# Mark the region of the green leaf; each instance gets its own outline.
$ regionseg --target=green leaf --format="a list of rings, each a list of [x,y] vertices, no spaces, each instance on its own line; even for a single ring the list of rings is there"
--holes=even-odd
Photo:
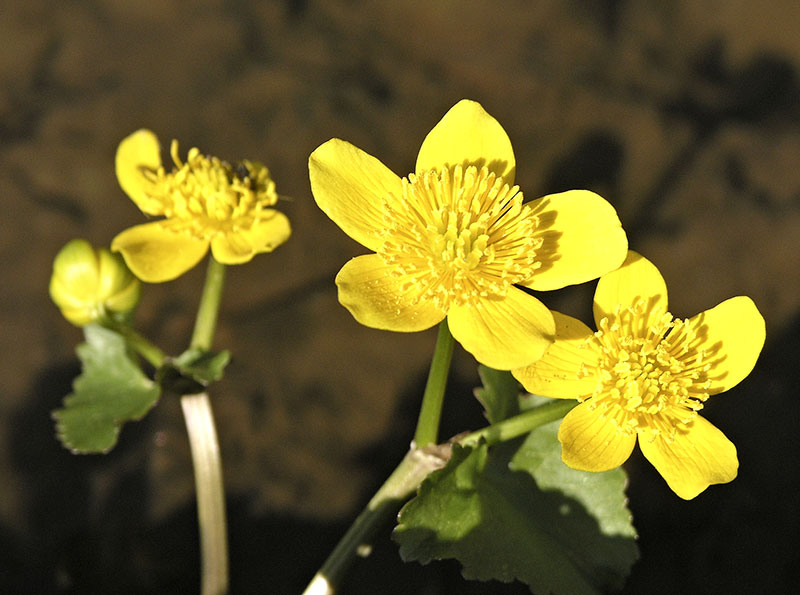
[[[154,406],[160,395],[160,388],[142,372],[137,363],[128,353],[124,337],[110,330],[96,325],[84,326],[86,341],[77,347],[77,353],[83,365],[82,373],[73,382],[73,392],[64,399],[64,408],[53,411],[58,437],[64,446],[76,453],[106,453],[115,445],[122,424],[128,421],[139,420]]]
[[[621,467],[606,472],[596,473],[575,470],[565,465],[561,458],[561,447],[557,437],[560,420],[538,428],[529,434],[508,463],[511,471],[524,471],[530,474],[541,490],[561,490],[565,495],[574,499],[597,520],[601,533],[608,535],[620,535],[632,538],[636,536],[624,495],[627,479],[626,473]]]
[[[484,407],[485,415],[489,422],[493,424],[513,416],[520,412],[519,402],[521,390],[518,381],[507,371],[500,371],[479,364],[478,370],[483,386],[475,389],[474,394]]]
[[[226,350],[218,353],[210,352],[195,348],[190,348],[179,356],[169,361],[159,368],[156,374],[156,380],[164,390],[177,394],[194,394],[203,391],[207,385],[222,378],[226,367],[230,360],[230,353]]]
[[[434,559],[455,558],[461,562],[463,575],[468,579],[509,581],[519,580],[527,584],[532,592],[568,595],[595,595],[620,588],[638,554],[630,521],[618,522],[621,517],[629,518],[623,492],[624,474],[594,483],[586,482],[587,492],[581,493],[572,479],[563,493],[558,486],[540,487],[528,467],[528,452],[518,460],[514,456],[517,445],[507,443],[491,449],[483,443],[475,447],[454,446],[452,458],[445,468],[430,475],[421,485],[418,495],[402,509],[394,535],[404,561],[415,560],[425,564]],[[544,471],[548,468],[541,459],[533,470],[554,481],[559,475]],[[606,503],[601,506],[583,506],[593,497]],[[595,516],[600,511],[609,518]],[[512,462],[516,470],[508,468]]]
[[[172,361],[173,365],[185,375],[205,386],[214,381],[220,380],[224,374],[224,370],[230,360],[230,352],[226,350],[216,353],[202,350],[194,348],[190,348]]]

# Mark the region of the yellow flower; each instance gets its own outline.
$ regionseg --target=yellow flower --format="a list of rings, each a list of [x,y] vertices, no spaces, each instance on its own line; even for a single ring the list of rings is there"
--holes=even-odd
[[[424,139],[417,158],[416,171],[401,179],[378,160],[343,140],[333,139],[318,147],[309,158],[311,188],[318,206],[351,237],[376,253],[350,259],[336,276],[340,301],[360,323],[374,328],[407,332],[426,330],[446,318],[453,336],[479,361],[494,368],[507,369],[528,364],[541,356],[553,339],[555,328],[551,312],[538,300],[521,289],[550,290],[588,281],[618,267],[624,260],[628,242],[613,207],[595,193],[579,190],[551,195],[525,204],[518,186],[514,186],[515,160],[510,141],[502,126],[476,102],[463,100],[452,108]]]
[[[734,297],[690,319],[674,319],[667,311],[667,289],[657,267],[632,250],[621,268],[600,278],[594,298],[594,316],[598,331],[594,333],[580,321],[556,312],[556,341],[540,361],[512,372],[531,393],[557,398],[576,398],[582,402],[564,418],[559,431],[564,463],[575,469],[601,472],[619,466],[630,456],[637,440],[645,457],[650,461],[678,496],[689,500],[713,484],[730,482],[737,476],[738,462],[735,446],[716,427],[698,415],[708,397],[734,387],[752,371],[765,339],[765,323],[750,297]]]
[[[141,295],[141,284],[130,272],[120,256],[112,253],[103,248],[95,250],[87,240],[76,239],[67,243],[59,252],[54,260],[49,289],[51,298],[68,321],[77,326],[82,326],[105,319],[111,316],[128,314],[137,306]]]
[[[196,147],[190,150],[185,163],[179,159],[177,141],[172,141],[170,153],[175,166],[169,173],[162,166],[158,139],[152,131],[141,129],[121,141],[116,156],[116,173],[121,187],[145,214],[165,217],[160,220],[127,229],[115,237],[111,249],[121,252],[131,270],[145,282],[161,282],[174,279],[195,266],[205,255],[210,247],[215,259],[224,264],[240,264],[250,261],[256,253],[270,252],[287,240],[291,232],[288,219],[281,213],[271,208],[277,201],[275,186],[266,167],[258,163],[246,161],[233,165],[213,157],[203,156]]]

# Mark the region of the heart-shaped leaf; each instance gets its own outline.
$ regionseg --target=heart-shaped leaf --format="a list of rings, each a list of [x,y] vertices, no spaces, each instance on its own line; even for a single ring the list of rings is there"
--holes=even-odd
[[[128,352],[124,338],[116,332],[96,325],[84,326],[86,342],[77,346],[77,353],[83,365],[82,373],[73,382],[73,392],[64,399],[64,407],[53,412],[58,436],[64,446],[76,453],[106,453],[116,444],[120,428],[124,422],[141,419],[156,403],[160,394],[159,386],[144,374],[135,359]]]

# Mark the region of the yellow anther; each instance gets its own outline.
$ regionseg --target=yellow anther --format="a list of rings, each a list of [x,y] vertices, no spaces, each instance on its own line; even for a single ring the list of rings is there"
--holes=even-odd
[[[667,312],[653,318],[642,300],[629,307],[615,307],[611,320],[604,318],[599,321],[598,330],[592,337],[604,359],[600,364],[600,382],[594,392],[592,399],[596,406],[612,407],[624,417],[619,426],[623,431],[646,432],[654,437],[665,431],[671,439],[676,421],[694,416],[703,406],[710,383],[706,374],[710,366],[700,366],[696,363],[706,357],[704,353],[692,350],[691,345],[695,332],[687,332],[686,321],[674,320]]]
[[[486,168],[458,166],[432,170],[410,175],[402,180],[402,196],[388,196],[384,203],[384,217],[383,246],[377,251],[386,263],[397,265],[401,275],[414,275],[419,300],[431,300],[441,307],[469,302],[478,305],[482,298],[505,295],[511,285],[527,280],[542,263],[536,262],[535,253],[543,241],[536,236],[538,220],[528,207],[522,205],[522,196],[517,187],[511,187]]]

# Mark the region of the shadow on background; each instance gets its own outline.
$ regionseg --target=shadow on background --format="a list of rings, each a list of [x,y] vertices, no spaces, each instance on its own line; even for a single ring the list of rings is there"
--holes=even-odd
[[[800,319],[764,351],[756,371],[729,395],[711,399],[712,419],[738,444],[741,460],[740,477],[728,486],[714,486],[689,504],[674,496],[637,450],[630,462],[630,504],[640,535],[641,556],[623,593],[669,594],[701,588],[704,593],[790,593],[800,556],[792,546],[800,530],[795,508],[799,484],[794,455],[800,448],[800,409],[795,399],[789,399],[799,380],[795,363],[800,355]],[[72,456],[53,439],[49,410],[58,406],[78,369],[70,364],[47,370],[30,393],[29,406],[15,418],[14,459],[24,480],[25,536],[0,529],[3,560],[0,582],[5,592],[54,593],[195,593],[199,586],[195,506],[184,506],[158,524],[151,524],[145,513],[149,490],[144,458],[152,429],[147,420],[125,426],[122,441],[111,454],[103,456]],[[325,523],[278,513],[255,514],[247,497],[233,496],[228,503],[233,593],[299,593],[357,513],[338,522]],[[342,592],[360,595],[424,593],[432,595],[528,593],[524,585],[464,581],[454,560],[425,565],[401,563],[387,525],[369,557],[356,562]],[[360,456],[372,479],[364,494],[365,502],[404,454],[405,438],[413,433],[416,403],[425,379],[418,375],[401,400],[391,435],[364,449]],[[448,390],[445,434],[484,424],[478,407],[457,405],[472,389],[472,384],[455,377]],[[730,402],[719,408],[713,406],[724,398]]]
[[[56,316],[45,289],[53,255],[71,236],[106,242],[121,229],[145,221],[114,181],[113,154],[118,141],[141,125],[224,158],[262,159],[275,174],[296,234],[274,257],[255,259],[245,275],[232,271],[219,344],[233,347],[234,358],[217,413],[229,429],[226,471],[240,488],[229,495],[233,593],[299,593],[370,495],[404,454],[413,429],[425,372],[420,364],[430,346],[363,331],[337,305],[332,277],[356,248],[316,207],[308,189],[307,155],[331,135],[348,139],[402,172],[411,170],[422,137],[453,103],[465,96],[483,102],[513,138],[519,181],[527,199],[580,186],[598,192],[616,206],[633,246],[657,263],[668,280],[671,302],[705,308],[738,293],[751,295],[767,317],[767,346],[753,374],[731,392],[711,399],[703,413],[738,446],[741,472],[732,484],[712,487],[689,504],[674,496],[637,450],[627,465],[631,478],[629,497],[643,551],[624,594],[723,593],[793,593],[796,587],[800,430],[800,318],[797,215],[800,211],[800,106],[798,20],[795,3],[717,3],[717,15],[691,1],[652,3],[609,1],[492,4],[466,0],[460,10],[418,0],[406,4],[311,0],[206,2],[202,10],[185,11],[175,2],[10,2],[0,25],[6,43],[0,61],[0,192],[7,217],[0,218],[0,327],[3,331],[0,481],[0,593],[195,593],[199,582],[196,512],[183,491],[158,516],[152,512],[174,468],[153,464],[160,414],[171,422],[167,451],[185,449],[180,418],[166,407],[123,429],[118,447],[105,456],[72,456],[54,439],[50,412],[60,405],[79,369],[72,353],[76,332]],[[464,582],[457,563],[401,564],[387,526],[370,557],[357,563],[342,594],[526,594],[524,585]],[[202,273],[196,271],[166,287],[150,286],[138,315],[146,331],[168,351],[187,331]],[[442,438],[485,423],[471,394],[475,381],[456,373],[448,391]],[[541,296],[549,307],[588,313],[593,286]],[[350,465],[331,481],[331,449],[342,446],[334,460]],[[311,487],[318,491],[306,507],[294,505]],[[287,483],[270,493],[272,471]],[[361,485],[358,498],[341,486]],[[277,491],[282,503],[264,506]]]

